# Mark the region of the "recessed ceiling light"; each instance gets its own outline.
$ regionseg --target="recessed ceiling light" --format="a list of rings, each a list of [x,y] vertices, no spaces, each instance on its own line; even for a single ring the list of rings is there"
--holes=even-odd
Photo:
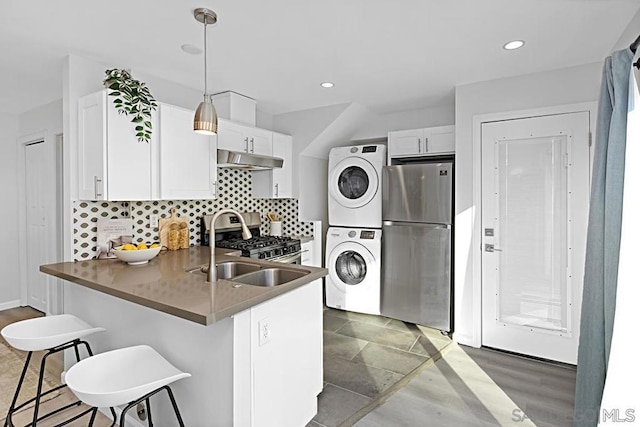
[[[322,82],[320,85],[324,88],[330,88],[334,87],[334,83],[330,82]]]
[[[525,42],[521,40],[513,40],[515,41],[511,41],[505,44],[503,47],[506,50],[514,50],[522,47],[523,45],[524,47]]]
[[[198,55],[202,53],[202,49],[194,45],[190,44],[183,44],[180,48],[186,53],[194,55]]]

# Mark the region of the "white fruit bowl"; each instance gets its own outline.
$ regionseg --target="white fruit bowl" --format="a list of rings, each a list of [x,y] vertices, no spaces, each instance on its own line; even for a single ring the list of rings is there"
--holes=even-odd
[[[137,265],[146,264],[150,260],[157,256],[161,249],[161,246],[154,248],[134,250],[122,250],[122,246],[114,248],[114,253],[118,259],[131,265]]]

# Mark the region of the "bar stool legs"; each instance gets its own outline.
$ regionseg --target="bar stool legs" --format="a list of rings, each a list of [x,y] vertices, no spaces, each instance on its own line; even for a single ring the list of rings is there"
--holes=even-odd
[[[150,403],[151,398],[165,390],[171,403],[175,416],[180,426],[184,427],[184,422],[181,415],[174,395],[169,385],[178,380],[190,377],[190,374],[181,371],[172,365],[150,346],[146,345],[139,345],[113,350],[87,358],[76,364],[67,371],[66,379],[69,389],[81,400],[86,404],[93,407],[110,407],[126,405],[120,416],[120,426],[124,427],[127,413],[138,405],[144,403],[147,408],[147,422],[150,427],[154,426]]]
[[[165,385],[165,386],[159,388],[134,401],[130,402],[121,413],[120,422],[120,427],[124,427],[126,414],[130,409],[135,407],[144,400],[147,407],[147,419],[149,427],[153,427],[153,423],[151,414],[149,398],[162,391],[166,390],[172,404],[176,418],[180,426],[183,427],[185,426],[178,408],[177,403],[170,387]]]
[[[5,420],[4,427],[14,427],[12,419],[12,415],[30,403],[34,402],[34,411],[31,426],[36,426],[37,422],[47,418],[72,407],[83,404],[80,400],[56,409],[39,417],[40,402],[42,397],[66,387],[65,383],[44,392],[42,392],[46,363],[48,357],[59,352],[72,348],[74,349],[77,361],[80,361],[79,346],[83,344],[89,356],[93,355],[92,351],[88,343],[83,340],[77,339],[47,350],[41,361],[36,396],[16,406],[18,398],[34,351],[29,351],[13,398]],[[91,412],[91,408],[74,417],[72,421]],[[61,426],[67,424],[65,421]]]
[[[38,422],[72,407],[82,405],[80,400],[40,416],[40,404],[43,397],[67,386],[63,384],[43,392],[43,387],[46,363],[49,356],[73,348],[78,362],[80,361],[80,347],[84,346],[88,355],[93,355],[89,344],[82,338],[95,333],[104,331],[104,328],[91,326],[82,320],[70,314],[62,314],[24,320],[7,325],[0,332],[5,341],[14,348],[28,353],[19,381],[4,423],[4,427],[13,427],[13,414],[33,402],[34,406],[32,422],[27,425],[35,427]],[[36,396],[18,405],[19,396],[23,386],[30,362],[35,351],[46,351],[41,361]],[[93,407],[73,417],[76,419],[91,412]],[[69,424],[66,422],[60,425]]]

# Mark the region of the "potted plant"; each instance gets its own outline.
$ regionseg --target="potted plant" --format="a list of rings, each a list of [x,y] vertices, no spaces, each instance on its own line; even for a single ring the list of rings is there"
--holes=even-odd
[[[150,92],[145,83],[133,78],[128,70],[121,69],[109,69],[104,72],[106,76],[103,82],[106,88],[110,90],[109,95],[115,98],[113,101],[115,107],[119,114],[124,114],[128,116],[133,116],[131,120],[135,125],[136,136],[139,142],[149,142],[151,137],[152,130],[151,111],[157,109],[157,104]]]

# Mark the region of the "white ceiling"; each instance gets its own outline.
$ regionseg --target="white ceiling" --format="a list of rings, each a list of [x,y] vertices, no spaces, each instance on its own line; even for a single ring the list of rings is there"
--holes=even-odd
[[[353,101],[380,113],[434,106],[453,102],[453,89],[456,85],[600,61],[607,55],[640,7],[638,0],[326,0],[113,0],[100,2],[83,0],[0,0],[0,112],[20,112],[61,98],[63,61],[66,54],[73,53],[117,67],[140,70],[202,91],[203,71],[202,56],[187,55],[179,47],[185,43],[202,46],[202,26],[192,17],[193,8],[206,7],[218,12],[219,22],[208,30],[210,81],[212,92],[232,90],[257,99],[260,110],[275,114]],[[508,53],[501,45],[512,39],[526,39],[526,47]],[[322,89],[318,84],[328,80],[336,83],[333,89]]]

